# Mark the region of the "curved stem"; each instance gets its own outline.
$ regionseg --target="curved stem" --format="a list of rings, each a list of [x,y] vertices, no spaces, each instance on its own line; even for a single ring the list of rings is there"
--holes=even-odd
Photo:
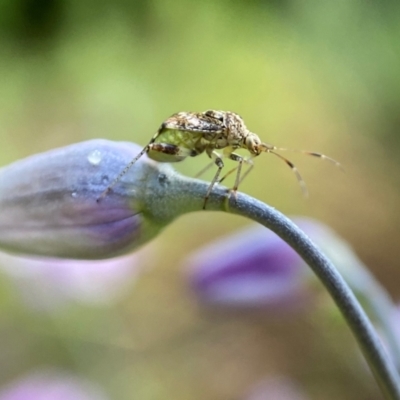
[[[293,248],[311,268],[326,288],[330,294],[343,315],[354,335],[365,357],[369,364],[376,379],[387,399],[400,400],[400,380],[395,367],[387,355],[370,321],[348,285],[331,262],[301,230],[283,214],[271,207],[249,196],[239,193],[235,196],[228,197],[226,188],[217,187],[211,193],[207,206],[207,210],[224,211],[246,217],[263,225],[274,232]],[[187,180],[184,189],[180,186],[179,196],[183,203],[192,204],[184,211],[192,211],[200,209],[205,193],[206,183],[195,180]]]
[[[248,196],[238,194],[236,201],[232,196],[229,202],[229,207],[231,212],[253,219],[273,231],[292,247],[312,269],[324,285],[341,311],[357,340],[375,376],[389,399],[400,399],[400,387],[399,378],[395,367],[387,356],[377,335],[371,323],[351,290],[334,266],[321,252],[307,236],[292,222],[278,211]]]
[[[291,246],[304,260],[312,269],[324,285],[341,311],[357,340],[379,384],[389,399],[400,399],[400,386],[399,377],[393,364],[386,354],[378,337],[371,323],[350,288],[330,261],[298,227],[282,214],[274,209],[246,195],[238,195],[236,201],[232,196],[228,203],[230,212],[250,218],[260,223],[273,231]]]
[[[391,355],[399,371],[400,369],[400,339],[396,333],[396,328],[394,325],[394,317],[396,310],[395,305],[386,291],[374,277],[369,272],[367,268],[360,262],[355,266],[364,273],[364,286],[361,288],[353,287],[352,282],[349,282],[355,293],[366,306],[372,316],[373,320],[378,323],[386,339],[387,345],[390,350]]]

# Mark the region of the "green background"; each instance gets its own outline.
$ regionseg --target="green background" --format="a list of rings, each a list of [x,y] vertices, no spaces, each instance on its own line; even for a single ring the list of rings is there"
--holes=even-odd
[[[321,152],[341,162],[346,174],[326,162],[293,152],[284,154],[297,165],[308,186],[310,198],[304,199],[292,173],[278,158],[265,154],[255,159],[255,167],[240,189],[289,214],[305,215],[321,219],[348,240],[394,298],[399,299],[400,178],[399,171],[400,141],[400,5],[397,1],[325,0],[242,1],[82,0],[0,0],[0,163],[4,165],[34,153],[92,138],[132,141],[145,145],[163,120],[176,111],[202,111],[211,108],[238,112],[263,141],[279,146]],[[122,301],[98,308],[76,304],[51,316],[33,312],[23,306],[5,274],[0,276],[0,385],[43,365],[60,367],[100,384],[112,399],[237,399],[254,383],[267,376],[287,375],[296,380],[313,399],[376,399],[380,396],[358,353],[347,327],[327,311],[329,300],[322,293],[320,305],[305,314],[270,318],[262,313],[239,314],[206,312],[197,306],[185,283],[183,260],[191,250],[249,223],[243,219],[222,214],[195,213],[178,219],[145,249],[150,255],[146,271]],[[204,154],[175,166],[186,175],[193,176],[209,162]]]

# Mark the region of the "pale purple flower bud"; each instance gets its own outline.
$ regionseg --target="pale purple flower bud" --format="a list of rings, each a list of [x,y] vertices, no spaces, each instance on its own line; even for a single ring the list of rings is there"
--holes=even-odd
[[[0,392],[0,400],[107,400],[108,398],[99,387],[89,382],[74,376],[65,373],[53,371],[43,371],[34,373],[11,383]]]
[[[137,247],[151,238],[166,224],[162,221],[146,214],[146,196],[152,195],[145,183],[155,181],[163,168],[168,168],[165,164],[159,165],[144,156],[131,168],[103,199],[96,201],[105,189],[141,149],[134,144],[101,140],[91,140],[32,156],[0,169],[0,248],[8,251],[29,254],[82,259],[98,259],[112,257],[126,252]]]
[[[305,282],[308,276],[308,271],[303,265],[302,261],[290,247],[272,232],[260,226],[254,226],[222,239],[202,248],[190,257],[186,262],[189,267],[189,278],[191,286],[200,301],[210,304],[239,307],[252,307],[291,308],[296,307],[304,302],[307,297],[307,292]]]

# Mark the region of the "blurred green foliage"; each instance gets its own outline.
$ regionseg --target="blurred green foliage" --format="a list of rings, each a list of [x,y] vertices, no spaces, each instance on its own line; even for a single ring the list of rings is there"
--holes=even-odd
[[[366,1],[256,0],[178,1],[147,0],[0,0],[0,160],[2,164],[46,149],[94,137],[134,141],[144,145],[163,120],[174,112],[186,110],[199,111],[211,108],[237,111],[264,141],[279,146],[320,151],[340,160],[349,172],[346,178],[331,167],[299,155],[290,155],[301,167],[313,197],[305,203],[289,170],[268,155],[256,160],[256,168],[240,188],[288,212],[304,213],[328,221],[349,239],[395,296],[399,297],[398,245],[400,218],[398,213],[400,94],[400,3],[394,0]],[[236,399],[251,383],[271,372],[295,375],[314,399],[378,398],[355,354],[349,361],[351,340],[345,327],[327,324],[319,313],[290,321],[269,321],[260,317],[209,316],[194,307],[180,277],[182,254],[245,222],[239,219],[199,214],[178,220],[152,246],[154,269],[143,278],[130,296],[119,304],[99,309],[77,306],[49,317],[25,311],[4,275],[0,282],[1,384],[41,364],[62,366],[104,385],[112,399]],[[192,176],[208,162],[200,157],[177,167]],[[337,344],[349,343],[343,351]]]

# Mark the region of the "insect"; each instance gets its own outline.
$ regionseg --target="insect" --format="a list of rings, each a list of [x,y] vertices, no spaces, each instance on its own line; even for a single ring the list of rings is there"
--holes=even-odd
[[[121,178],[135,163],[138,159],[146,153],[151,159],[161,162],[179,162],[188,157],[195,157],[205,152],[213,162],[204,168],[197,176],[201,175],[213,165],[217,165],[217,170],[209,186],[204,198],[203,209],[205,209],[210,194],[214,186],[236,171],[236,177],[231,193],[236,194],[239,185],[248,174],[253,167],[252,159],[264,152],[273,154],[283,160],[294,172],[304,193],[307,193],[305,183],[294,164],[284,157],[276,152],[276,150],[288,150],[261,142],[258,135],[248,130],[242,118],[234,112],[226,111],[208,110],[204,112],[181,112],[174,114],[163,122],[148,144],[140,152],[121,172],[100,196],[98,201],[105,196]],[[223,158],[229,158],[239,164],[220,178],[224,166]],[[301,151],[306,154],[328,160],[339,166],[338,162],[320,153]],[[237,149],[247,149],[251,157],[244,157],[236,153]],[[242,174],[243,163],[248,165],[248,169]]]

